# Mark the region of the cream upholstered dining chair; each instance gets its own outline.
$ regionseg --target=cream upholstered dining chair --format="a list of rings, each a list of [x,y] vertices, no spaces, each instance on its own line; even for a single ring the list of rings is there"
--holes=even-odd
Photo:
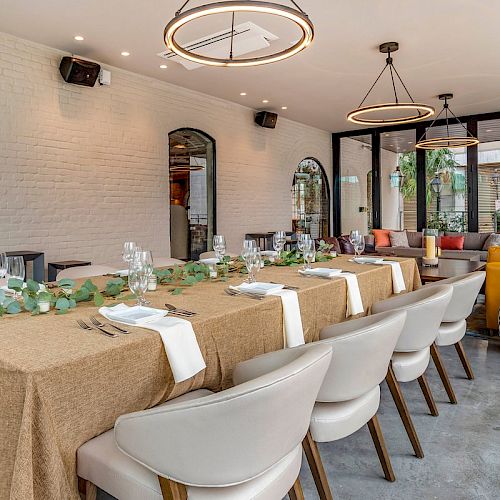
[[[215,251],[209,251],[207,252],[202,252],[199,257],[201,261],[201,259],[214,258],[216,257],[216,255]],[[231,258],[236,258],[240,255],[230,252],[226,252],[225,255],[230,257]]]
[[[386,380],[416,455],[420,459],[424,455],[404,398],[398,382],[418,381],[432,415],[438,417],[438,411],[425,375],[430,359],[430,354],[435,348],[434,344],[439,328],[452,295],[452,287],[448,285],[437,285],[433,287],[424,287],[418,290],[394,297],[375,303],[372,307],[373,314],[391,310],[403,310],[407,312],[407,317],[403,330],[394,350]],[[446,373],[439,357],[433,357],[438,371]]]
[[[282,498],[288,493],[292,500],[303,498],[298,477],[302,458],[301,442],[307,432],[313,406],[331,360],[331,346],[321,345],[286,359],[281,365],[257,378],[232,388],[215,394],[205,390],[198,390],[151,409],[122,416],[116,421],[115,428],[91,440],[80,447],[77,454],[77,475],[86,481],[86,489],[89,497],[95,494],[95,484],[120,500],[186,499],[193,500],[274,500]]]
[[[160,257],[153,257],[154,264],[155,268],[166,267],[177,265],[185,265],[183,264],[187,263],[179,259],[174,258]]]
[[[68,268],[61,271],[57,274],[57,281],[65,278],[74,279],[96,276],[101,276],[107,274],[112,274],[118,271],[117,269],[109,266],[103,265],[89,265],[85,266],[81,266]]]
[[[465,335],[467,326],[466,319],[471,314],[477,298],[486,277],[486,271],[479,271],[447,279],[440,281],[439,284],[447,284],[453,286],[453,292],[451,300],[447,308],[435,342],[438,347],[454,345],[458,354],[466,374],[469,380],[474,379],[474,375],[461,341]],[[427,287],[436,286],[433,282],[425,286]],[[446,383],[444,379],[442,383]]]
[[[288,356],[296,356],[296,352],[306,352],[318,345],[328,345],[332,347],[332,359],[324,381],[319,392],[311,418],[310,429],[302,443],[321,500],[333,499],[316,442],[329,442],[338,440],[353,434],[367,423],[387,481],[394,481],[395,477],[377,417],[380,400],[380,383],[385,379],[392,354],[404,326],[406,318],[406,311],[395,311],[361,318],[326,327],[320,333],[321,340],[297,347],[262,355],[251,360],[240,363],[234,370],[233,379],[236,383],[253,378],[270,369],[276,363],[282,363]]]

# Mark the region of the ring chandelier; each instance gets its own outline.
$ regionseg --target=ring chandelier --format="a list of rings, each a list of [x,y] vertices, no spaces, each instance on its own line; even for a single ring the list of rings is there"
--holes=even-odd
[[[453,98],[453,94],[448,93],[439,95],[439,99],[444,101],[443,109],[440,112],[429,127],[416,144],[416,148],[430,150],[435,150],[445,148],[450,148],[448,149],[468,147],[477,145],[480,141],[470,133],[467,129],[451,110],[449,107],[448,100]],[[446,128],[446,136],[426,139],[426,134],[428,130],[429,132],[444,111],[445,112]],[[452,136],[450,135],[449,124],[449,116],[449,112],[464,129],[466,133],[466,137]]]
[[[417,122],[428,118],[434,114],[434,108],[428,105],[415,102],[396,69],[391,54],[399,49],[399,44],[396,42],[387,42],[380,45],[379,49],[381,53],[387,54],[386,63],[384,67],[373,84],[370,88],[358,107],[347,115],[347,119],[353,123],[365,125],[390,125]],[[394,102],[373,105],[367,106],[363,106],[366,100],[386,70],[389,68],[394,96]],[[394,118],[380,119],[370,118],[373,113],[386,111],[401,110],[405,112],[402,117]],[[398,97],[394,75],[396,76],[409,98],[411,102],[400,102]],[[415,113],[411,113],[412,109]]]
[[[297,4],[294,0],[290,0],[294,8],[271,2],[251,0],[242,0],[238,1],[228,0],[211,3],[183,11],[190,0],[186,0],[174,17],[166,26],[164,30],[164,38],[167,48],[179,56],[196,63],[213,66],[232,67],[240,67],[255,66],[280,61],[293,56],[303,50],[310,45],[314,37],[314,27],[307,15]],[[242,12],[260,13],[273,15],[289,20],[297,25],[302,33],[300,39],[291,46],[284,50],[263,56],[237,59],[233,57],[235,14]],[[201,55],[181,46],[176,39],[176,35],[181,27],[195,20],[206,16],[225,13],[231,13],[230,48],[228,58],[218,58]]]

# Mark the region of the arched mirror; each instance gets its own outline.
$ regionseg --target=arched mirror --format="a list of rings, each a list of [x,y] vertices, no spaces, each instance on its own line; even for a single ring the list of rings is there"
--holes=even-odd
[[[195,260],[199,258],[200,253],[207,251],[209,241],[211,243],[215,228],[215,142],[208,134],[194,129],[184,128],[173,131],[169,135],[169,171],[170,193],[170,227],[171,257],[185,260]]]
[[[329,237],[330,227],[330,192],[327,178],[323,168],[319,161],[314,158],[306,158],[300,162],[294,174],[292,193],[292,221],[293,231],[299,233],[310,233],[313,239]]]

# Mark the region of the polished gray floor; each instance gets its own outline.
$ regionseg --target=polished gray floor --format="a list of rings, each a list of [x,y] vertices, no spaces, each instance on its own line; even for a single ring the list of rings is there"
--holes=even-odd
[[[353,435],[337,442],[319,445],[325,468],[336,500],[398,500],[402,499],[449,500],[500,500],[500,342],[465,337],[464,344],[476,376],[474,382],[466,379],[454,348],[441,349],[458,401],[458,405],[449,404],[442,385],[432,362],[428,370],[428,377],[440,414],[439,418],[430,416],[423,396],[416,382],[401,384],[426,456],[422,460],[415,458],[398,414],[386,385],[382,383],[382,401],[378,415],[397,479],[395,483],[385,482],[367,427],[363,428]],[[304,460],[300,477],[307,500],[318,498],[307,464]],[[100,492],[98,500],[111,500],[110,496]]]

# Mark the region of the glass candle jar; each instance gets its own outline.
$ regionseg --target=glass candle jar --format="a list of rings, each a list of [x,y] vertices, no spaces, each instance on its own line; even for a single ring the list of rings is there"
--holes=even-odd
[[[148,291],[155,291],[157,288],[157,276],[155,275],[153,275],[149,277],[148,282]]]

